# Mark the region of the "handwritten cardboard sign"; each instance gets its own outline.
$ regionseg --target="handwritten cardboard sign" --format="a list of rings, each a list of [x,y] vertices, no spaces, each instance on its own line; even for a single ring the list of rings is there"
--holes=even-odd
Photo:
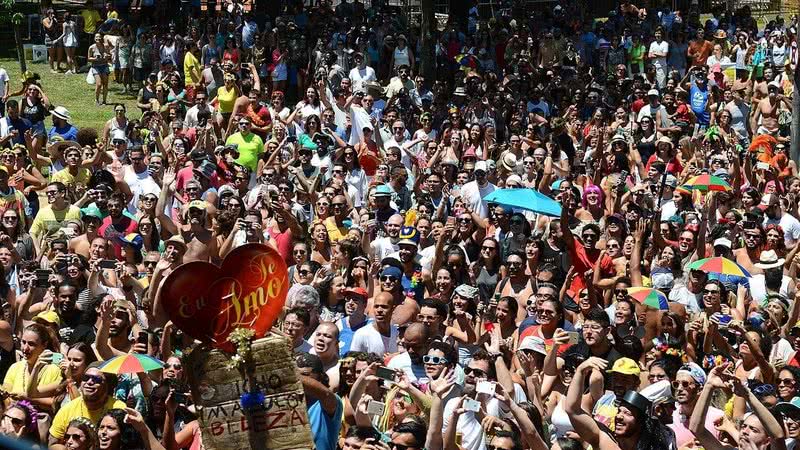
[[[248,379],[259,385],[266,397],[263,409],[246,411],[242,409],[239,400],[242,393],[251,389],[239,372],[226,369],[225,364],[230,358],[220,350],[199,348],[192,351],[187,360],[189,379],[193,397],[197,405],[203,445],[206,450],[236,450],[245,448],[269,450],[287,450],[312,449],[313,445],[303,389],[290,353],[290,343],[286,337],[271,334],[266,337],[252,342],[252,361],[245,369]]]
[[[288,290],[288,271],[284,260],[274,248],[261,244],[247,244],[233,250],[224,260],[221,267],[205,262],[195,261],[179,266],[165,280],[161,289],[165,311],[175,325],[190,336],[212,346],[232,352],[234,348],[226,339],[235,328],[247,328],[255,330],[255,338],[263,337],[268,333],[283,307]]]

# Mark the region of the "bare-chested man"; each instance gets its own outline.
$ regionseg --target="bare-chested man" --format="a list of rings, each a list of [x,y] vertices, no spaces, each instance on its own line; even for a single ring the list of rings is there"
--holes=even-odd
[[[756,134],[770,134],[778,138],[779,127],[778,116],[781,110],[781,105],[784,104],[787,110],[791,108],[791,102],[783,95],[781,87],[778,82],[774,81],[768,85],[768,96],[759,101],[751,119],[751,129],[757,130]],[[761,119],[761,123],[759,126],[759,119]]]
[[[161,285],[162,281],[176,268],[184,262],[184,255],[187,251],[187,247],[185,242],[181,236],[173,236],[165,242],[165,249],[160,261],[156,265],[143,307],[148,319],[148,323],[150,327],[163,327],[165,323],[169,320],[162,306],[163,300],[160,293]]]
[[[92,259],[91,251],[92,243],[98,236],[98,230],[102,222],[102,213],[97,207],[88,207],[81,210],[82,221],[86,229],[85,233],[70,240],[69,245],[70,252],[80,255],[87,259]],[[102,243],[105,244],[105,238]]]
[[[739,249],[734,250],[734,254],[736,262],[747,270],[752,274],[762,273],[761,269],[755,267],[754,262],[758,262],[760,258],[761,249],[765,241],[765,235],[760,227],[744,229],[744,247]]]
[[[766,67],[763,71],[763,77],[761,81],[754,80],[753,87],[753,91],[752,95],[751,104],[756,104],[768,96],[768,86],[773,80],[774,73],[772,67]]]
[[[199,261],[209,261],[218,258],[218,252],[217,241],[213,237],[212,233],[207,227],[206,220],[208,204],[204,201],[200,200],[194,200],[189,203],[183,216],[185,221],[180,230],[181,235],[186,245],[186,251],[183,258],[184,262]]]

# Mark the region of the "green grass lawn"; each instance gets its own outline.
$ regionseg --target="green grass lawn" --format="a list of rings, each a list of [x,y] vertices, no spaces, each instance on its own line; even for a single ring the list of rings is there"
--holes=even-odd
[[[112,73],[109,83],[108,105],[96,106],[94,99],[94,86],[86,83],[86,73],[68,75],[62,74],[52,74],[48,64],[42,63],[33,64],[28,61],[27,66],[28,70],[40,74],[42,87],[54,106],[64,106],[70,111],[73,125],[79,128],[92,127],[100,131],[107,120],[113,117],[113,103],[125,103],[130,118],[138,117],[139,110],[136,106],[136,99],[135,94],[121,94],[122,85],[114,82]],[[21,86],[21,79],[19,62],[15,59],[0,59],[0,66],[8,72],[11,81],[10,86],[11,92],[17,92]],[[49,118],[45,124],[51,125]]]

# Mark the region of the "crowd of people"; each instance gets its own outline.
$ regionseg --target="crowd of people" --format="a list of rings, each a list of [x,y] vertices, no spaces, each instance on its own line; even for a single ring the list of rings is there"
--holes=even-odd
[[[793,449],[800,434],[800,298],[795,279],[800,263],[800,175],[788,154],[793,79],[797,61],[797,17],[758,24],[748,9],[701,11],[638,6],[625,0],[602,21],[591,17],[584,1],[533,6],[514,0],[487,11],[475,0],[464,17],[453,15],[436,30],[426,48],[418,19],[383,1],[281,2],[280,15],[266,16],[250,2],[180,3],[180,14],[151,14],[159,5],[143,0],[74,14],[46,10],[42,22],[52,72],[86,73],[95,86],[95,100],[110,116],[101,130],[75,123],[64,94],[29,71],[14,81],[0,68],[0,298],[1,434],[43,448],[81,450],[202,448],[202,424],[190,391],[185,356],[197,343],[170,322],[159,287],[176,267],[195,260],[219,264],[233,249],[252,242],[272,246],[286,262],[290,289],[275,332],[288,336],[303,385],[314,448],[358,450],[564,450]],[[164,369],[120,375],[99,369],[105,360],[131,353],[154,356]],[[560,215],[529,205],[487,200],[534,191],[557,203]],[[138,96],[135,109],[108,97],[109,81]],[[699,263],[719,256],[717,269]]]

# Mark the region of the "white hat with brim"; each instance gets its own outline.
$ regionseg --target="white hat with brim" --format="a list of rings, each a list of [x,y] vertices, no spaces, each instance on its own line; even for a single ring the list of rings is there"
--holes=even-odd
[[[754,266],[761,269],[770,269],[784,266],[785,258],[779,258],[777,254],[774,250],[766,250],[761,253],[759,260],[759,262],[755,263]]]
[[[70,113],[65,107],[61,106],[56,106],[51,112],[52,115],[61,119],[64,120],[69,123],[71,121],[71,117]]]
[[[518,350],[522,351],[527,350],[546,355],[547,351],[544,340],[536,336],[526,336],[522,341],[519,346]]]

